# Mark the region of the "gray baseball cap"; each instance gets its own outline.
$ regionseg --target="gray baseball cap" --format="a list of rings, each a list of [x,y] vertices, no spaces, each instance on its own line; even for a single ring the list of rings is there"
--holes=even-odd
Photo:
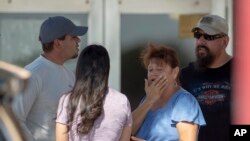
[[[87,33],[88,27],[82,26],[77,26],[70,20],[62,16],[57,16],[53,17],[50,17],[43,22],[40,28],[39,39],[41,42],[42,43],[47,43],[51,42],[55,39],[56,39],[65,35],[80,36],[81,36]]]
[[[199,21],[197,25],[197,26],[192,29],[192,32],[197,31],[195,30],[199,29],[203,30],[206,33],[210,35],[213,35],[223,33],[227,35],[228,35],[228,24],[226,20],[226,19],[223,18],[219,16],[215,15],[207,15],[203,17],[199,20]]]

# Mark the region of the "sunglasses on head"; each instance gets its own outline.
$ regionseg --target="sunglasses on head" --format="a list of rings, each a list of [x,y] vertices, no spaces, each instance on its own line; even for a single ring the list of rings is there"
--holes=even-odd
[[[198,32],[194,32],[194,38],[199,39],[200,39],[201,36],[203,36],[205,40],[209,40],[210,41],[221,38],[225,36],[224,34],[217,34],[213,35],[205,34]]]

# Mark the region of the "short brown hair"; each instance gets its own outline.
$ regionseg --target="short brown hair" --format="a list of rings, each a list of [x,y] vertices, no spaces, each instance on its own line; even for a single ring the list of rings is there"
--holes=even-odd
[[[147,68],[149,64],[150,59],[154,58],[163,59],[165,63],[170,65],[172,68],[179,67],[179,59],[178,59],[176,51],[172,48],[167,46],[153,43],[149,43],[146,49],[142,51],[141,55],[141,59],[144,66],[147,70]]]

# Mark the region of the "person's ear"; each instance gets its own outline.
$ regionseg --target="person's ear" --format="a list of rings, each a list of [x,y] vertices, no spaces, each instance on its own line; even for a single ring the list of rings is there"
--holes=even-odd
[[[53,42],[53,46],[56,48],[57,48],[61,49],[62,47],[62,45],[61,40],[57,39],[56,38]]]
[[[227,35],[225,38],[224,36],[223,43],[226,48],[229,42],[229,37]]]
[[[174,79],[177,79],[180,69],[179,67],[175,67],[173,70],[173,75]]]

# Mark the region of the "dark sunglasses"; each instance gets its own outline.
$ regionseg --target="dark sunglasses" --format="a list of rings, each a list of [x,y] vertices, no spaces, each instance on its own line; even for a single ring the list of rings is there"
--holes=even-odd
[[[210,41],[221,38],[225,36],[224,34],[214,34],[216,35],[203,34],[199,32],[194,32],[194,38],[199,39],[200,39],[201,36],[203,36],[205,40],[209,40]]]

